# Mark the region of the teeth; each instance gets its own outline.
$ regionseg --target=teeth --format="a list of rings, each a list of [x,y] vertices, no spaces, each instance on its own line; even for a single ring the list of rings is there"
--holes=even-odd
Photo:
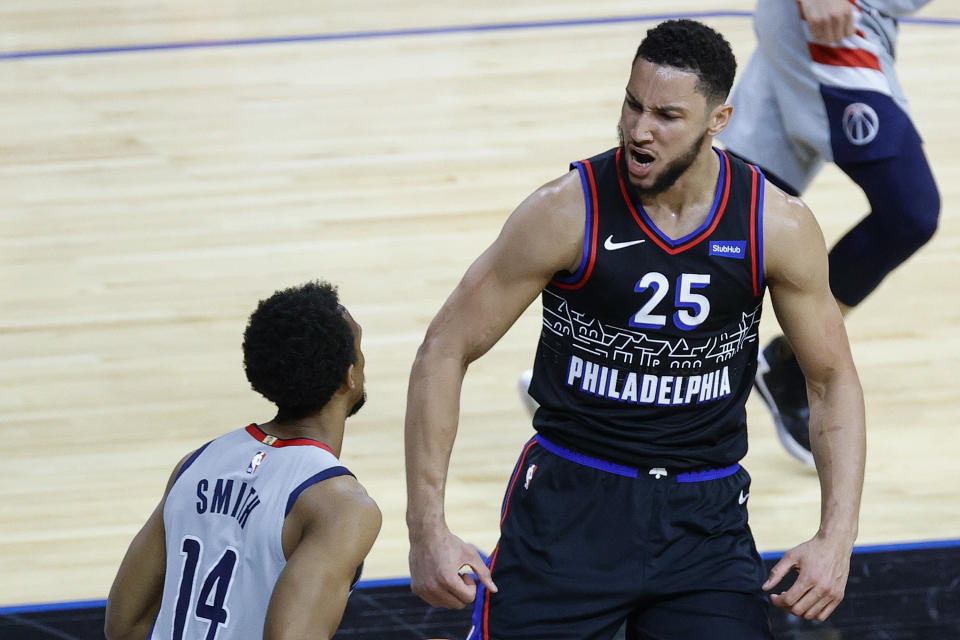
[[[649,154],[641,153],[636,151],[632,151],[631,154],[635,162],[643,167],[647,167],[653,164],[653,159]]]

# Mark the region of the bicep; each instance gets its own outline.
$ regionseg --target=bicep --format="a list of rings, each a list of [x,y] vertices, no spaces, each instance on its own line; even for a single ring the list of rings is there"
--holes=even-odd
[[[824,380],[832,374],[838,362],[849,360],[849,347],[841,313],[829,287],[827,251],[821,231],[808,209],[792,200],[793,206],[788,209],[785,216],[774,216],[773,230],[765,228],[768,271],[766,275],[774,309],[782,329],[789,341],[808,380],[815,382]]]
[[[471,265],[428,329],[427,340],[443,339],[455,344],[468,362],[478,358],[496,343],[538,295],[558,271],[566,270],[579,261],[583,239],[584,199],[578,183],[569,174],[534,193],[511,214],[498,237]]]

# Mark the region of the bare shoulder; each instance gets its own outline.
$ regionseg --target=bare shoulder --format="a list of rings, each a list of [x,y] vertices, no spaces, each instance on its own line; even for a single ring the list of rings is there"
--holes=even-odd
[[[798,197],[787,194],[768,181],[765,188],[763,219],[764,251],[765,270],[767,278],[775,281],[780,274],[805,268],[812,259],[819,263],[821,256],[825,257],[825,246],[821,230],[813,214],[807,205]]]
[[[789,195],[768,181],[765,186],[764,201],[764,232],[765,238],[775,235],[790,234],[798,231],[812,224],[816,226],[816,222],[811,211],[801,198]]]
[[[534,259],[539,257],[554,271],[575,267],[580,258],[585,225],[585,199],[578,172],[571,171],[537,188],[517,207],[504,226],[500,239],[511,252],[523,246],[523,254]]]
[[[306,521],[317,519],[328,522],[333,515],[339,520],[348,520],[359,524],[380,526],[381,514],[378,506],[358,480],[349,474],[326,479],[310,487],[299,496],[294,507]]]

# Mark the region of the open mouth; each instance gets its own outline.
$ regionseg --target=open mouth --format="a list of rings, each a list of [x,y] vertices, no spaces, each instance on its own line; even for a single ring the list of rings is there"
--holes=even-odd
[[[634,163],[638,165],[642,168],[649,168],[653,163],[655,159],[653,154],[643,150],[631,149],[630,152],[631,157]]]

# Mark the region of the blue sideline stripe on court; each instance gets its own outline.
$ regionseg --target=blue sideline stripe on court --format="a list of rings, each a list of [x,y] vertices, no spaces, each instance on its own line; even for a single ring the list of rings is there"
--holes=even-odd
[[[916,550],[960,547],[960,539],[949,539],[947,540],[938,540],[871,545],[855,546],[853,550],[853,555],[887,552],[898,552]],[[764,560],[777,559],[783,556],[786,551],[774,551],[772,552],[764,552],[760,554]]]
[[[948,540],[938,540],[858,546],[854,547],[854,554],[865,554],[885,552],[896,552],[916,550],[960,547],[960,539],[950,539]],[[103,607],[106,605],[106,600],[89,600],[68,602],[10,606],[6,607],[0,607],[0,616],[4,615]],[[367,589],[387,587],[408,586],[411,581],[409,577],[393,578],[362,581],[357,584],[356,589]],[[765,560],[776,559],[782,556],[784,552],[767,552],[759,554]],[[487,558],[481,553],[485,563]]]
[[[739,18],[753,17],[750,11],[720,10],[716,11],[662,14],[647,14],[598,18],[502,23],[361,31],[324,34],[312,34],[257,38],[107,46],[84,48],[42,50],[0,53],[0,61],[7,60],[52,57],[61,57],[185,49],[251,46],[260,45],[362,39],[374,39],[461,33],[535,29],[540,28],[570,27],[652,21],[682,18],[701,19],[734,17]],[[960,19],[904,17],[901,22],[935,26],[960,27]]]
[[[477,32],[488,32],[545,28],[570,27],[650,21],[659,21],[676,18],[704,19],[730,17],[751,17],[753,13],[745,11],[711,11],[700,12],[661,14],[650,14],[596,18],[465,25],[361,31],[339,33],[298,35],[258,38],[109,46],[85,48],[43,50],[0,53],[0,60],[52,57],[58,57],[165,50],[249,46],[303,42],[315,42],[345,40],[391,38]]]
[[[15,614],[19,614],[52,611],[62,611],[78,609],[96,608],[105,607],[107,600],[99,600],[75,601],[53,603],[49,603],[9,606],[7,607],[0,607],[0,616]]]

